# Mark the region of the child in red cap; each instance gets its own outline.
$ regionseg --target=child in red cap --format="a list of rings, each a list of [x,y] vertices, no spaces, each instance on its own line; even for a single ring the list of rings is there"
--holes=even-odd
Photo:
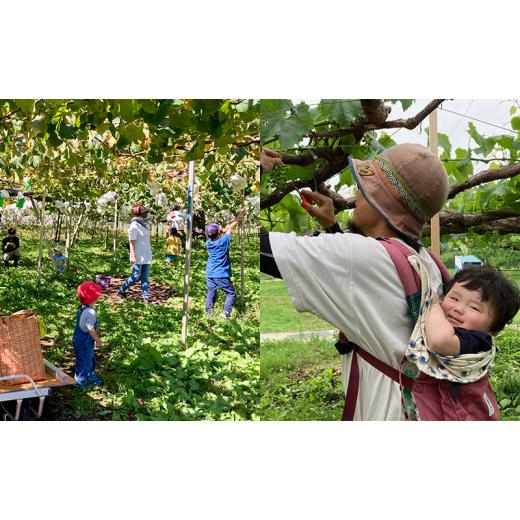
[[[97,331],[98,325],[97,314],[92,305],[99,297],[102,290],[101,286],[91,281],[85,281],[80,284],[76,290],[82,306],[78,309],[76,325],[73,335],[73,344],[76,357],[75,378],[77,384],[82,387],[100,384],[104,381],[95,374],[95,365],[94,344],[98,347],[102,347],[102,343]]]

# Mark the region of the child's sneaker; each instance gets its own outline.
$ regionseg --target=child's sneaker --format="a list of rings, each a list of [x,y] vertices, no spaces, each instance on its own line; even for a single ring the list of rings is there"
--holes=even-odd
[[[224,312],[222,312],[220,316],[222,317],[220,318],[228,319],[230,315]]]

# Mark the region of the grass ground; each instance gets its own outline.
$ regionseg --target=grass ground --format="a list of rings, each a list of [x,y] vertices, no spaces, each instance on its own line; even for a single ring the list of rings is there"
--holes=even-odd
[[[338,420],[341,416],[343,405],[340,360],[332,340],[319,338],[308,340],[287,340],[262,342],[261,351],[261,404],[260,413],[263,420]]]
[[[224,302],[220,293],[214,319],[205,318],[205,264],[207,256],[203,242],[193,243],[191,267],[191,304],[186,347],[181,341],[183,266],[168,271],[163,269],[163,241],[153,242],[154,260],[149,278],[171,295],[160,304],[144,306],[138,295],[125,300],[101,298],[94,306],[98,312],[103,347],[96,352],[98,372],[106,384],[85,391],[72,386],[57,389],[45,405],[45,418],[56,420],[111,420],[148,419],[156,420],[241,419],[256,419],[259,400],[258,274],[258,238],[252,237],[246,242],[245,269],[245,308],[239,309],[239,297],[233,317],[228,320],[217,318]],[[125,240],[121,241],[115,254],[110,250],[105,250],[101,241],[81,240],[70,255],[69,270],[65,273],[55,273],[50,262],[46,259],[40,281],[36,271],[37,237],[31,231],[21,229],[22,255],[19,269],[0,268],[0,315],[6,315],[23,308],[34,310],[46,323],[48,335],[44,340],[46,358],[69,373],[73,374],[74,362],[71,340],[78,303],[76,288],[81,281],[94,278],[96,274],[109,274],[120,277],[127,277],[131,270]],[[238,240],[233,240],[231,254],[235,285],[239,294],[239,268],[240,264]]]
[[[331,329],[330,325],[309,313],[300,313],[296,311],[292,303],[285,284],[282,280],[276,279],[261,273],[260,278],[260,332],[264,333],[269,332],[279,332],[294,331],[299,332],[309,330]]]

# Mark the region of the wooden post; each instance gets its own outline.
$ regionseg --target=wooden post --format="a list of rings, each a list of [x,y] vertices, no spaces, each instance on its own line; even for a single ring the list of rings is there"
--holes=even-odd
[[[194,181],[194,161],[189,161],[188,178],[187,209],[187,225],[186,234],[185,257],[184,282],[183,299],[182,335],[182,341],[186,346],[187,340],[188,319],[189,311],[189,298],[190,276],[191,249],[192,227],[192,220],[193,206],[192,201]]]
[[[44,228],[40,219],[40,214],[37,208],[33,198],[32,195],[29,196],[32,206],[36,219],[40,224],[42,226],[43,232],[43,236],[44,242],[47,248],[49,257],[50,258],[52,257],[52,253],[53,251],[47,239],[46,238]]]
[[[118,201],[116,196],[114,207],[114,214],[113,235],[113,251],[115,254],[117,247],[117,227],[118,221],[117,223],[118,213]]]
[[[241,254],[240,259],[240,304],[242,312],[244,311],[244,219],[241,219],[239,223],[239,228],[240,250]],[[244,194],[244,190],[242,190],[242,209],[244,206],[245,201]]]
[[[434,110],[429,117],[429,149],[436,157],[438,154],[438,144],[437,121],[437,110]],[[431,249],[436,255],[440,256],[440,225],[439,214],[435,214],[431,220]]]
[[[38,254],[38,283],[40,282],[42,266],[43,264],[43,245],[45,237],[44,235],[45,213],[45,206],[46,194],[44,191],[40,208],[40,232]]]

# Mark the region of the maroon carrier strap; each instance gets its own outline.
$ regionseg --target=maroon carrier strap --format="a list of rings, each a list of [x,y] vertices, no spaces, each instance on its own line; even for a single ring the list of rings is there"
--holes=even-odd
[[[393,380],[404,387],[411,390],[414,382],[414,380],[400,371],[383,362],[354,343],[349,342],[349,345],[352,349],[352,361],[343,413],[342,420],[349,421],[353,420],[357,399],[360,379],[359,376],[359,367],[357,359],[358,354],[368,363]]]
[[[359,368],[357,357],[358,355],[371,365],[404,388],[412,390],[414,380],[397,369],[383,362],[356,344],[348,341],[344,334],[340,332],[339,339],[341,343],[348,343],[348,351],[352,351],[352,359],[342,420],[353,420],[358,395],[360,379]],[[410,264],[407,258],[414,253],[399,240],[390,238],[377,238],[389,255],[396,269],[407,296],[420,291],[420,280],[417,274]],[[439,258],[429,250],[427,250],[439,269],[444,283],[449,281],[451,277],[447,269]]]

